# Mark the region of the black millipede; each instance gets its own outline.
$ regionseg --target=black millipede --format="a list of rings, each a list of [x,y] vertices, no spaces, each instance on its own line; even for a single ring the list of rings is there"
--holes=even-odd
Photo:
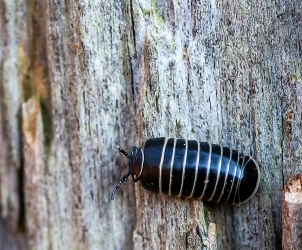
[[[174,138],[161,137],[147,140],[144,144],[143,148],[133,147],[131,154],[122,149],[117,141],[116,145],[120,152],[126,156],[129,160],[129,169],[113,190],[111,196],[111,200],[114,199],[116,191],[123,182],[132,174],[134,182],[140,181],[143,188],[149,191],[160,194],[164,194],[172,196],[189,198],[222,203],[239,204],[247,201],[255,194],[259,186],[260,174],[259,166],[253,158],[226,147],[219,145],[206,142],[199,142],[195,140],[178,139]]]

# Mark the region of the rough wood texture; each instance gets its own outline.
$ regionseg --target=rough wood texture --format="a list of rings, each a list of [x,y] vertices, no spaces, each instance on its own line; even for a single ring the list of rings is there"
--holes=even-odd
[[[48,249],[281,249],[282,228],[281,207],[283,181],[301,171],[302,109],[301,50],[301,2],[292,0],[266,1],[188,1],[164,0],[146,1],[142,0],[92,1],[0,1],[1,12],[0,19],[0,187],[2,228],[10,221],[10,230],[6,230],[7,239],[22,237],[24,206],[32,206],[28,198],[35,195],[41,211],[35,213],[30,208],[26,215],[26,245],[31,248]],[[114,202],[109,200],[111,190],[127,170],[127,163],[114,147],[116,138],[128,152],[132,145],[140,145],[151,136],[175,136],[222,144],[252,155],[261,165],[262,176],[259,191],[252,200],[240,206],[225,206],[155,195],[143,190],[129,180],[119,189]],[[21,104],[28,106],[32,97],[38,100],[36,110],[40,110],[43,125],[37,130],[26,131],[21,125]],[[39,172],[40,183],[34,183],[29,174],[38,166]],[[39,134],[39,140],[28,143],[26,134]],[[35,157],[45,158],[43,166],[32,162]],[[44,140],[39,152],[32,150]],[[37,222],[41,229],[34,228]]]
[[[302,179],[300,174],[298,174],[286,184],[283,194],[282,213],[282,231],[283,229],[282,238],[282,249],[287,250],[302,249]]]
[[[300,69],[301,55],[297,43],[300,32],[296,25],[300,22],[300,11],[301,7],[290,1],[277,3],[272,1],[247,3],[235,1],[213,2],[207,1],[200,3],[196,1],[179,5],[174,1],[164,2],[159,1],[150,5],[141,1],[139,6],[134,4],[135,30],[138,44],[144,44],[143,53],[144,66],[133,72],[145,71],[143,116],[144,122],[144,137],[166,135],[206,140],[239,149],[246,153],[254,155],[262,167],[262,178],[259,192],[251,201],[241,206],[229,207],[209,204],[206,208],[209,222],[216,223],[217,241],[217,248],[222,249],[234,248],[239,249],[281,249],[281,194],[283,179],[287,179],[290,174],[288,163],[300,159],[300,155],[287,157],[288,144],[288,132],[283,125],[287,110],[293,108],[298,111],[301,104],[293,98],[300,95],[292,91],[300,91]],[[200,202],[183,201],[152,195],[144,191],[139,193],[136,233],[141,236],[142,247],[151,248],[185,248],[184,235],[189,228],[194,228],[190,206],[193,202],[201,209]],[[293,128],[296,134],[291,140],[298,140],[301,132],[297,128]],[[149,239],[149,235],[154,235],[155,230],[160,236]],[[301,118],[297,117],[292,123],[299,124]],[[299,164],[292,171],[299,171]],[[282,156],[285,161],[282,169]],[[139,17],[144,14],[145,20]]]
[[[24,209],[22,185],[22,156],[21,133],[21,125],[20,112],[23,99],[23,84],[27,79],[29,59],[28,49],[29,39],[27,31],[28,27],[27,16],[28,15],[26,1],[21,0],[13,1],[6,1],[0,0],[0,218],[0,245],[2,250],[19,249],[26,249],[26,244],[24,228]]]
[[[45,157],[43,129],[40,105],[39,101],[35,98],[32,98],[22,105],[22,120],[23,142],[23,148],[24,166],[26,166],[24,170],[24,185],[23,185],[25,197],[26,223],[27,229],[27,244],[29,249],[46,249],[49,244],[47,235],[45,235],[45,231],[42,227],[47,226],[47,213],[46,202],[44,194],[46,193],[45,186],[43,183],[43,176],[45,176]]]
[[[0,184],[1,210],[1,215],[8,219],[7,224],[15,230],[17,229],[20,207],[20,194],[19,177],[21,170],[20,129],[19,111],[22,100],[22,89],[19,81],[22,77],[22,66],[18,63],[24,53],[23,46],[27,41],[27,37],[19,33],[24,28],[21,19],[24,18],[25,9],[16,2],[10,2],[0,1],[1,14],[0,15],[0,104],[0,118],[1,122],[0,127]],[[20,15],[16,14],[20,11]]]

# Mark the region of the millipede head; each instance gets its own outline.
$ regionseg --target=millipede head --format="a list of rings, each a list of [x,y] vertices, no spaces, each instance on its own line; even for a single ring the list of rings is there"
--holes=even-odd
[[[129,176],[131,174],[135,182],[139,180],[142,173],[144,156],[141,148],[133,147],[133,149],[131,153],[131,155],[124,150],[120,145],[118,141],[116,141],[115,144],[119,151],[129,159],[129,170],[121,179],[118,183],[113,190],[111,194],[111,200],[114,200],[115,194],[117,190],[124,181],[126,181]]]

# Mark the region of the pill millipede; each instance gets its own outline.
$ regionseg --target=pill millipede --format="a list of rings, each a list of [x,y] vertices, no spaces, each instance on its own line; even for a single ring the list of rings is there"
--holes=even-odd
[[[239,204],[247,201],[255,194],[259,186],[260,174],[259,166],[253,158],[226,147],[216,144],[211,144],[207,142],[200,142],[196,140],[190,140],[164,137],[148,139],[144,144],[143,148],[133,147],[131,154],[128,154],[116,141],[116,145],[120,152],[128,158],[129,162],[129,169],[112,191],[110,200],[114,200],[116,191],[123,182],[131,175],[133,178],[134,182],[140,181],[143,188],[154,193],[163,194],[178,197],[182,197],[222,203],[235,204]]]

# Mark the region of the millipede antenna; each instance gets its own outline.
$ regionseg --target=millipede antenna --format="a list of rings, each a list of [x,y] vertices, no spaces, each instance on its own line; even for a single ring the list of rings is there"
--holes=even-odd
[[[131,174],[130,171],[126,173],[121,179],[118,183],[113,190],[111,194],[111,200],[114,200],[115,196],[115,194],[117,190],[121,185],[124,181],[126,181],[130,174]],[[115,141],[116,148],[118,148],[120,152],[124,155],[129,159],[130,159],[130,155],[121,147],[118,141]]]
[[[130,174],[130,172],[127,172],[122,178],[117,185],[116,185],[111,194],[111,200],[114,200],[115,196],[115,194],[117,190],[124,181],[126,181]]]
[[[123,148],[122,149],[118,141],[115,141],[116,148],[118,148],[121,153],[125,155],[129,160],[130,156]]]

